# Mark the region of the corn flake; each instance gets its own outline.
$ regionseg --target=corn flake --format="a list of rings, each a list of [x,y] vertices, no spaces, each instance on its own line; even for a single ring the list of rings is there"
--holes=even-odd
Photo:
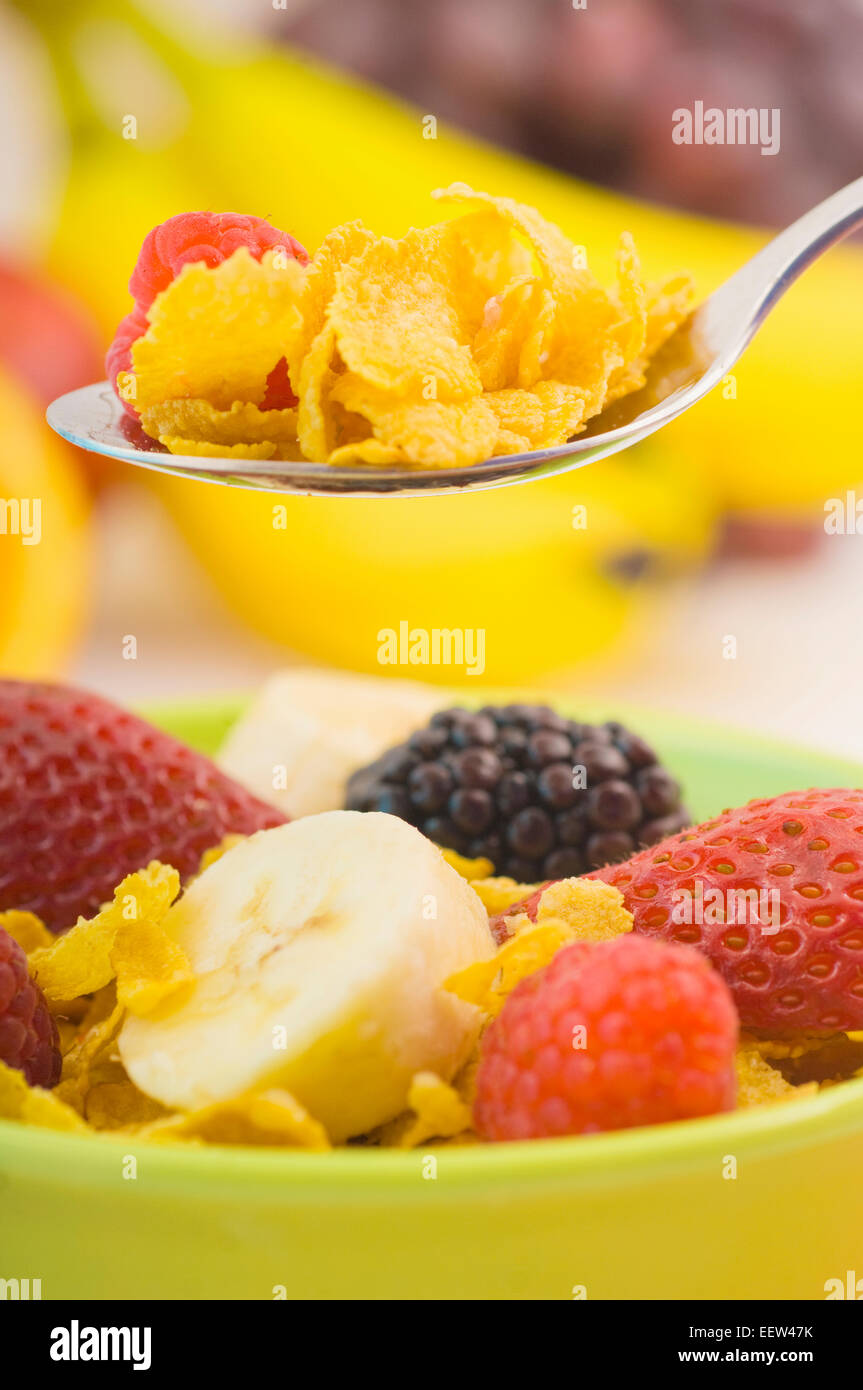
[[[29,1086],[22,1072],[0,1061],[0,1117],[43,1128],[71,1131],[85,1131],[87,1127],[75,1109],[63,1102],[54,1092]]]
[[[664,282],[648,286],[646,298],[646,326],[644,356],[648,358],[652,357],[684,320],[689,312],[694,298],[695,286],[691,276],[683,274],[671,278]]]
[[[442,199],[478,203],[492,208],[500,218],[528,240],[540,266],[544,283],[554,302],[555,310],[545,372],[547,378],[585,387],[592,386],[597,366],[610,355],[609,371],[625,360],[613,332],[620,323],[620,310],[585,264],[581,252],[558,227],[544,219],[536,209],[507,198],[476,192],[464,185],[455,184],[448,189],[438,191],[434,196]]]
[[[480,898],[489,916],[497,916],[535,892],[539,885],[528,885],[520,884],[508,877],[491,877],[471,880],[472,886]]]
[[[157,295],[148,312],[148,331],[132,344],[132,372],[121,373],[117,381],[121,396],[141,410],[179,398],[205,399],[220,410],[229,410],[236,401],[258,404],[264,399],[269,374],[284,355],[286,340],[298,331],[301,319],[298,303],[303,291],[304,271],[297,261],[267,252],[259,262],[242,246],[214,269],[200,263],[186,265],[166,289]]]
[[[330,393],[337,379],[335,329],[327,322],[316,336],[302,364],[296,388],[298,396],[298,438],[305,457],[314,462],[326,462],[338,444],[335,427],[335,419],[330,401]]]
[[[158,1102],[143,1093],[128,1078],[111,1081],[101,1081],[87,1090],[84,1105],[84,1113],[87,1123],[95,1129],[101,1131],[144,1125],[165,1117],[169,1112]]]
[[[486,880],[491,872],[493,867],[492,862],[485,858],[470,859],[462,856],[452,849],[441,848],[441,854],[444,860],[463,878],[472,883],[476,880]]]
[[[536,920],[540,925],[548,918],[561,919],[573,930],[574,939],[599,941],[608,940],[632,930],[633,918],[624,905],[623,898],[619,890],[601,881],[578,878],[569,878],[553,882],[542,894],[538,903]]]
[[[5,930],[21,947],[28,956],[36,950],[51,946],[55,942],[55,937],[37,916],[28,911],[10,910],[0,913],[0,929]]]
[[[589,941],[608,940],[632,929],[633,918],[623,905],[623,898],[618,890],[597,880],[571,878],[552,883],[539,898],[535,922],[522,912],[509,918],[506,923],[511,935],[492,958],[472,964],[448,979],[444,987],[466,1002],[476,1005],[492,1016],[498,1015],[511,991],[520,981],[549,963],[558,950],[576,940]],[[507,891],[513,893],[518,890],[517,902],[531,892],[527,885],[513,885]]]
[[[553,326],[555,306],[551,293],[535,277],[522,277],[511,282],[501,294],[490,297],[486,303],[482,325],[473,339],[473,351],[484,390],[498,391],[508,387],[531,388],[542,376],[549,334]]]
[[[456,304],[465,341],[472,341],[484,322],[488,300],[501,294],[508,285],[531,277],[533,267],[531,253],[513,234],[511,229],[492,208],[480,207],[448,222],[444,233],[449,277],[456,292]]]
[[[111,954],[111,961],[116,973],[118,1003],[131,1013],[140,1016],[150,1013],[170,999],[174,999],[194,982],[195,976],[184,952],[165,930],[160,921],[145,918],[134,922],[123,922],[117,932]]]
[[[350,467],[360,463],[376,467],[383,467],[398,464],[407,465],[409,461],[403,450],[397,446],[387,445],[372,436],[359,441],[342,445],[332,450],[326,461],[333,466]]]
[[[591,407],[591,397],[580,388],[555,381],[541,381],[530,389],[506,389],[488,393],[482,398],[492,410],[498,422],[498,431],[494,452],[499,455],[564,444],[576,434]]]
[[[209,867],[220,859],[230,850],[247,838],[243,834],[232,833],[227,835],[216,845],[206,850],[201,858],[197,875],[203,874]]]
[[[270,458],[297,441],[297,413],[294,409],[263,410],[249,402],[236,401],[228,410],[218,410],[209,400],[188,398],[162,402],[141,411],[141,422],[145,431],[176,454],[185,453],[194,456],[220,456]]]
[[[560,949],[576,938],[567,922],[549,917],[542,925],[532,924],[525,916],[521,928],[514,937],[505,943],[490,960],[474,963],[445,981],[444,987],[463,1001],[474,1004],[493,1017],[499,1013],[509,995],[518,983],[549,963]]]
[[[268,1090],[215,1103],[185,1114],[172,1115],[141,1126],[137,1131],[140,1137],[159,1142],[186,1141],[205,1141],[209,1143],[271,1145],[318,1150],[328,1150],[330,1143],[324,1127],[310,1116],[303,1106],[285,1090],[273,1088]]]
[[[472,1128],[472,1111],[454,1088],[433,1072],[419,1072],[413,1078],[409,1090],[407,1104],[412,1116],[396,1139],[397,1147],[412,1148],[431,1140],[450,1140],[470,1135]]]
[[[288,334],[285,344],[285,354],[292,381],[298,381],[303,363],[313,343],[326,325],[330,303],[336,290],[338,274],[342,266],[353,262],[375,242],[374,234],[359,221],[337,227],[326,236],[305,270],[302,293],[299,304],[301,318],[294,331]]]
[[[275,458],[279,452],[278,446],[272,441],[241,444],[221,444],[209,441],[190,439],[176,435],[165,435],[160,437],[160,441],[170,452],[176,456],[257,460],[262,461]]]
[[[118,969],[112,955],[118,934],[125,924],[134,923],[143,930],[145,925],[154,926],[160,922],[179,892],[180,882],[177,871],[154,860],[146,869],[127,876],[115,891],[113,900],[92,919],[79,919],[78,923],[51,945],[37,950],[29,957],[29,964],[48,1002],[69,1001],[102,988],[115,978]],[[125,971],[125,953],[128,949],[128,935],[123,933],[119,959]],[[164,963],[157,959],[156,968],[160,978]]]
[[[462,402],[448,403],[437,400],[402,401],[394,400],[391,393],[370,386],[353,373],[347,372],[331,387],[330,400],[343,406],[351,414],[363,416],[371,422],[375,436],[384,447],[397,450],[417,467],[459,467],[478,462],[492,454],[497,437],[496,419],[484,396],[476,395]]]
[[[62,1076],[54,1092],[83,1115],[85,1108],[85,1098],[106,1052],[113,1048],[125,1014],[125,1007],[114,1002],[110,1012],[90,1023],[88,1027],[81,1029],[71,1048],[64,1054]],[[115,992],[105,991],[106,996],[110,994],[116,999]]]
[[[735,1060],[737,1079],[737,1107],[746,1108],[779,1100],[786,1100],[817,1092],[817,1085],[793,1086],[765,1058],[757,1046],[743,1042],[737,1049]]]
[[[431,390],[436,401],[451,402],[480,393],[481,381],[462,331],[454,287],[446,275],[453,241],[445,225],[411,231],[399,241],[384,237],[368,245],[357,257],[340,269],[328,316],[336,334],[339,354],[348,369],[367,385],[413,403],[427,400]]]

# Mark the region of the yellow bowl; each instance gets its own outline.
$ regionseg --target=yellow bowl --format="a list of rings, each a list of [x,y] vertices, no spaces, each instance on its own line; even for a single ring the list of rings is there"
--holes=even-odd
[[[803,1099],[707,1119],[591,1137],[411,1152],[347,1149],[324,1155],[231,1148],[175,1148],[91,1139],[0,1123],[0,1189],[3,1195],[0,1278],[42,1279],[42,1298],[271,1299],[323,1298],[532,1299],[825,1298],[825,1285],[859,1267],[863,1206],[863,1078]],[[633,713],[628,719],[655,742],[686,783],[699,817],[749,797],[807,786],[862,784],[861,768],[827,756],[772,744],[729,730]],[[210,750],[237,707],[200,705],[153,712],[158,723]]]

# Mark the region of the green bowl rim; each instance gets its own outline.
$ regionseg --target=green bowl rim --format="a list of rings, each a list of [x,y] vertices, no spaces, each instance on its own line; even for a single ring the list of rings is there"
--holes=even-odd
[[[421,1147],[411,1150],[341,1147],[328,1152],[222,1145],[190,1146],[137,1142],[131,1137],[77,1135],[0,1121],[0,1170],[7,1174],[17,1160],[31,1182],[38,1179],[54,1185],[60,1172],[66,1186],[91,1187],[117,1175],[119,1159],[133,1153],[140,1167],[146,1163],[147,1185],[166,1189],[191,1176],[212,1190],[255,1185],[258,1193],[287,1195],[286,1178],[300,1182],[305,1196],[317,1186],[329,1202],[344,1182],[353,1191],[385,1182],[387,1195],[412,1192],[429,1154],[437,1160],[438,1171],[445,1169],[447,1189],[475,1191],[491,1180],[516,1186],[577,1180],[584,1186],[607,1187],[670,1172],[720,1164],[730,1153],[740,1162],[764,1158],[788,1148],[807,1149],[863,1132],[863,1078],[857,1078],[810,1096],[701,1119],[595,1135],[483,1145]]]
[[[707,1164],[722,1162],[732,1145],[736,1159],[765,1157],[789,1146],[808,1148],[863,1131],[863,1075],[809,1096],[698,1119],[594,1135],[482,1145],[424,1146],[411,1150],[340,1147],[328,1152],[225,1145],[192,1146],[136,1142],[134,1136],[80,1135],[22,1125],[16,1121],[0,1120],[0,1173],[19,1161],[30,1178],[54,1184],[61,1171],[68,1186],[91,1187],[116,1176],[118,1147],[146,1163],[148,1184],[167,1190],[191,1176],[211,1190],[241,1188],[248,1197],[252,1180],[255,1196],[289,1195],[286,1176],[300,1182],[305,1199],[317,1186],[328,1203],[339,1196],[340,1186],[348,1202],[358,1188],[375,1187],[384,1180],[387,1199],[414,1192],[425,1161],[431,1154],[446,1171],[447,1189],[477,1192],[490,1179],[517,1187],[578,1180],[585,1186],[602,1187]],[[700,739],[715,739],[719,732],[761,754],[811,756],[843,776],[856,775],[863,786],[863,767],[851,761],[729,725],[617,703],[615,714],[633,712],[661,738],[662,727]],[[149,702],[146,713],[154,722],[204,718],[228,726],[248,696]],[[501,699],[566,700],[567,692],[532,690],[470,692],[472,704]],[[590,719],[595,702],[588,697],[581,709]]]
[[[751,752],[765,753],[774,758],[810,756],[842,778],[857,777],[863,790],[863,764],[838,753],[802,745],[790,739],[761,734],[750,727],[720,720],[703,719],[693,715],[616,699],[610,707],[607,698],[593,695],[574,697],[570,692],[552,687],[483,687],[480,691],[464,687],[439,685],[442,697],[451,697],[466,705],[523,702],[574,705],[577,697],[579,715],[592,722],[614,719],[640,721],[651,726],[651,737],[658,741],[671,732],[700,742],[730,735],[736,743]],[[228,728],[251,699],[247,690],[193,698],[147,701],[137,711],[154,723],[205,719],[215,728]],[[290,670],[317,669],[298,666]]]

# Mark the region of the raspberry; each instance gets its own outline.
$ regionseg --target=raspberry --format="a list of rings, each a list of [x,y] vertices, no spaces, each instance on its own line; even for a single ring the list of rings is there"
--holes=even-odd
[[[265,395],[260,405],[261,410],[271,410],[289,408],[297,405],[298,399],[293,391],[288,371],[286,358],[281,358],[269,374],[267,378],[267,385]]]
[[[731,988],[744,1028],[844,1031],[863,1028],[863,791],[830,789],[789,793],[752,802],[647,849],[623,864],[604,868],[594,875],[618,887],[640,933],[697,946],[713,963]]]
[[[79,915],[92,916],[124,876],[156,858],[173,865],[185,877],[196,871],[202,854],[229,833],[247,834],[285,822],[281,812],[257,799],[223,773],[210,760],[100,697],[63,686],[5,680],[0,681],[0,911],[17,907],[35,912],[55,932],[71,926]]]
[[[735,1102],[735,1053],[738,1021],[730,994],[720,977],[696,951],[628,935],[603,943],[576,942],[558,952],[549,965],[520,982],[484,1035],[477,1077],[474,1121],[479,1134],[489,1140],[515,1140],[612,1130],[703,1116],[732,1109]]]
[[[137,307],[123,319],[118,327],[113,341],[107,353],[105,361],[106,374],[126,413],[133,419],[138,420],[138,414],[134,407],[120,397],[117,388],[117,378],[120,372],[130,371],[132,367],[132,359],[131,352],[133,343],[147,331],[148,324],[145,311]]]
[[[575,876],[628,855],[691,822],[681,803],[679,785],[642,740],[615,722],[597,727],[565,719],[548,707],[517,704],[471,711],[457,708],[436,713],[428,725],[349,778],[346,803],[349,809],[386,811],[406,819],[437,843],[465,855],[490,859],[497,873],[526,882]],[[582,766],[586,785],[579,785],[572,772]]]
[[[139,309],[146,311],[159,293],[167,287],[186,264],[202,262],[212,268],[227,260],[240,246],[245,246],[256,260],[260,260],[266,250],[279,246],[305,266],[309,256],[299,242],[261,218],[233,213],[216,214],[203,211],[179,214],[154,227],[145,238],[129,283],[129,288]]]
[[[17,942],[0,927],[0,1062],[22,1071],[29,1085],[51,1088],[60,1080],[61,1059],[57,1027],[38,985],[30,978],[25,953]]]
[[[106,357],[106,372],[115,392],[118,372],[131,370],[133,344],[147,329],[147,311],[158,294],[168,287],[184,265],[203,262],[212,268],[227,260],[240,246],[245,246],[256,260],[260,260],[266,250],[279,246],[303,265],[308,264],[308,254],[297,240],[257,217],[231,213],[215,214],[203,211],[180,214],[151,229],[144,241],[128,287],[136,302],[134,310],[121,321]],[[281,359],[270,374],[262,408],[278,409],[295,406],[297,399],[291,387],[285,360]],[[139,414],[129,402],[122,402],[124,410],[135,420]]]

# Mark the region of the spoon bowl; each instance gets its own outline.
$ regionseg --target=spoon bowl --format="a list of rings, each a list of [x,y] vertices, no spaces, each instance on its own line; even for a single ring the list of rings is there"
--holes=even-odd
[[[126,415],[107,381],[88,386],[57,398],[47,409],[48,424],[62,437],[81,448],[153,470],[219,484],[286,494],[359,497],[420,496],[499,487],[567,472],[638,443],[683,413],[721,382],[735,364],[775,304],[799,275],[831,246],[863,224],[863,180],[859,178],[824,201],[779,234],[697,308],[652,359],[644,386],[595,417],[584,431],[567,443],[526,453],[505,455],[465,467],[432,469],[393,467],[337,467],[303,460],[257,460],[187,456],[170,453]]]

